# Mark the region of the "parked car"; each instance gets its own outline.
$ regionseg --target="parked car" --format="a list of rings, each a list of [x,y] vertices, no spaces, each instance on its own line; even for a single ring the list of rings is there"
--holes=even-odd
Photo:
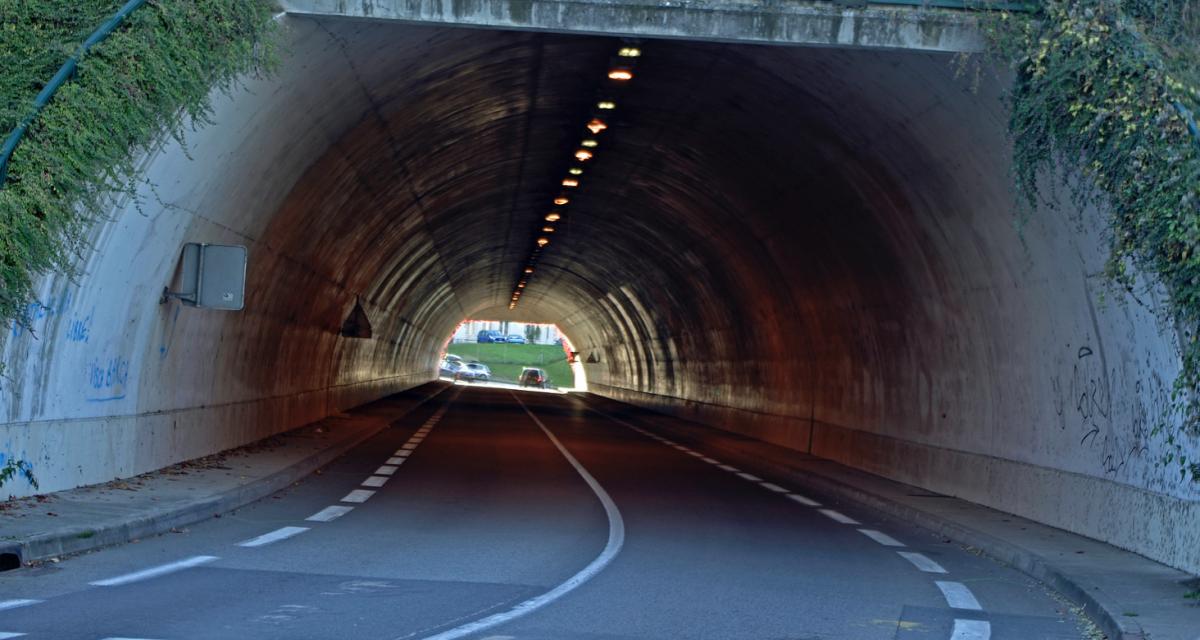
[[[518,334],[509,334],[506,340],[508,343],[523,344],[527,343],[525,337]]]
[[[454,380],[462,380],[470,382],[477,381],[489,381],[491,376],[490,368],[481,363],[475,362],[465,364],[454,373]]]
[[[549,387],[549,380],[544,370],[538,368],[524,367],[520,375],[519,380],[521,386],[535,386],[543,389]]]
[[[447,354],[442,360],[439,367],[439,375],[451,377],[464,365],[463,359],[457,355]]]
[[[480,330],[477,335],[477,342],[482,343],[505,342],[506,338],[503,334],[496,330]]]

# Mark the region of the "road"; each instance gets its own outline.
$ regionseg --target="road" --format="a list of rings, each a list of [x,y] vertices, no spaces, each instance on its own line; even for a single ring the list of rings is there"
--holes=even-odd
[[[457,386],[301,483],[258,503],[175,533],[0,575],[0,637],[39,640],[380,639],[450,638],[627,640],[668,638],[781,640],[909,638],[966,640],[1083,638],[1068,608],[1031,579],[927,532],[775,481],[755,469],[729,467],[706,452],[672,444],[651,431],[592,412],[579,396]]]

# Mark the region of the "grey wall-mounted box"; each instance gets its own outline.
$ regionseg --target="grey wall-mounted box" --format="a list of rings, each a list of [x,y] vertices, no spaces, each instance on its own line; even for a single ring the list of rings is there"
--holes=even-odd
[[[232,311],[244,309],[245,286],[247,263],[247,250],[245,246],[195,243],[186,243],[183,248],[180,265],[180,291],[165,291],[164,298],[179,298],[184,304],[197,307]]]

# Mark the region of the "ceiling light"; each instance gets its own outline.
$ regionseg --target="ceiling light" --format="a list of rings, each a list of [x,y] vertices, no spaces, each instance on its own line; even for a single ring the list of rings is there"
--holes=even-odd
[[[559,196],[553,200],[555,205],[565,205],[569,203],[569,199],[563,196]]]
[[[578,187],[580,181],[573,179],[564,179],[561,184],[565,187]]]
[[[524,282],[518,283],[517,287],[523,289],[526,285]]]
[[[593,157],[592,153],[584,149],[581,149],[575,152],[575,158],[581,161],[587,161]]]
[[[583,172],[582,168],[577,167],[573,167],[568,170],[568,171],[571,175],[575,175],[577,176],[582,174]]]
[[[535,270],[531,267],[527,267],[524,269],[524,273],[528,274],[532,274]]]
[[[608,72],[608,78],[617,81],[627,81],[633,79],[633,74],[629,69],[623,68],[614,68]]]
[[[562,216],[557,212],[552,212],[545,216],[545,220],[549,222],[554,222],[559,220]]]
[[[581,142],[582,146],[589,148],[594,148],[598,146],[598,141],[591,139],[586,139]]]
[[[613,101],[604,100],[597,103],[597,108],[603,110],[610,110],[615,109],[616,105]]]
[[[641,53],[640,49],[633,47],[622,47],[618,52],[619,57],[640,57]]]
[[[543,227],[542,231],[546,233],[553,233],[555,229],[553,226],[547,226]]]
[[[602,121],[594,117],[586,126],[593,134],[597,134],[609,127]]]
[[[550,241],[548,238],[544,237],[539,237],[536,241],[539,247],[543,247],[547,245]]]

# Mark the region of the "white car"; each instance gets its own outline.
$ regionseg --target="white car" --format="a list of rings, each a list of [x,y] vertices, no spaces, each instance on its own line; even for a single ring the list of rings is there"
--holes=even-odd
[[[476,381],[489,381],[491,376],[490,368],[481,363],[475,362],[465,364],[454,373],[455,380],[464,380],[469,382]]]

